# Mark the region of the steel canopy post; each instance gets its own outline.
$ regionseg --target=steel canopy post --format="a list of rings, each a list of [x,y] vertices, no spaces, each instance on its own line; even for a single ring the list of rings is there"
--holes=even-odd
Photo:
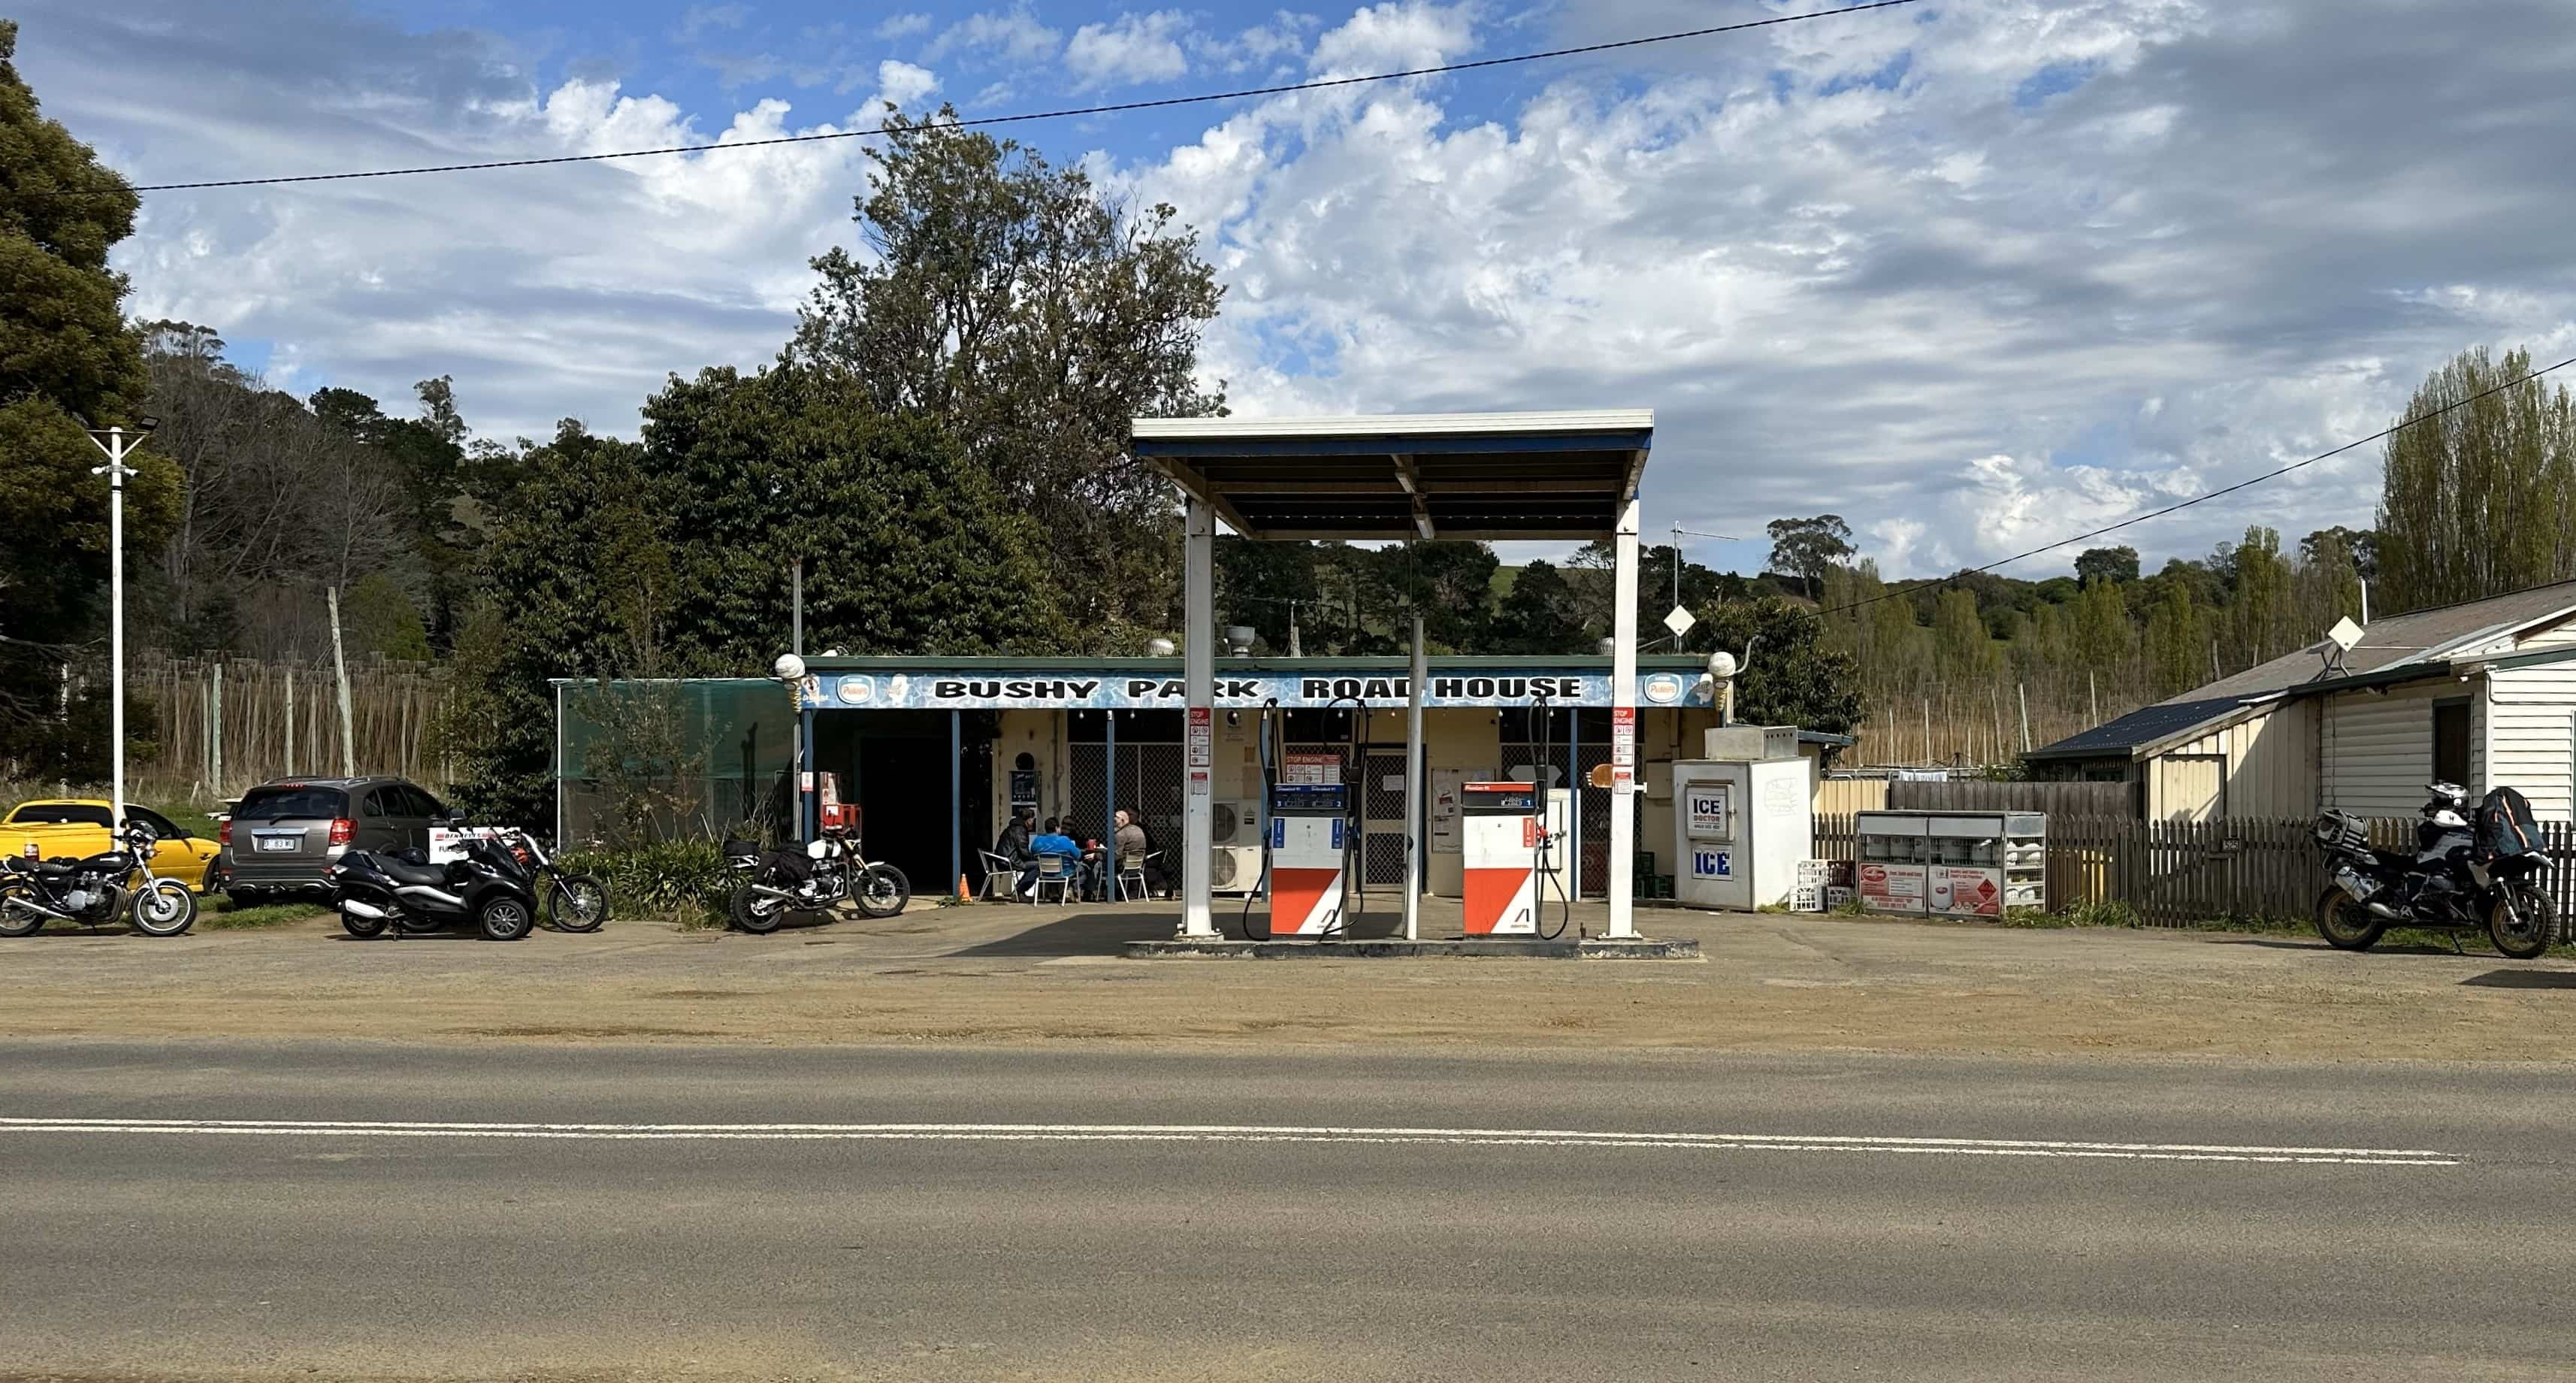
[[[1427,668],[1422,617],[1417,613],[1412,619],[1407,708],[1405,819],[1405,887],[1403,907],[1404,939],[1418,941],[1420,905],[1425,869],[1421,792],[1425,780],[1424,701]]]
[[[1184,630],[1186,716],[1183,854],[1180,864],[1183,880],[1182,937],[1205,938],[1215,936],[1211,906],[1212,768],[1192,762],[1202,729],[1212,734],[1213,694],[1213,511],[1208,501],[1193,494],[1186,503],[1184,591],[1186,626]]]
[[[1609,937],[1634,937],[1635,766],[1636,748],[1635,718],[1637,565],[1639,502],[1632,490],[1621,504],[1614,533],[1615,571],[1612,688],[1612,776],[1608,847]]]

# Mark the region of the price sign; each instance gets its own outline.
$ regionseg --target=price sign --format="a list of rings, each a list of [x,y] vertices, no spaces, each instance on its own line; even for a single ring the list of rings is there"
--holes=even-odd
[[[1636,712],[1634,707],[1614,707],[1612,714],[1612,748],[1610,768],[1613,794],[1633,793],[1636,756]]]
[[[1189,789],[1192,795],[1208,795],[1210,790],[1213,755],[1213,735],[1212,708],[1193,707],[1188,710],[1186,742]]]

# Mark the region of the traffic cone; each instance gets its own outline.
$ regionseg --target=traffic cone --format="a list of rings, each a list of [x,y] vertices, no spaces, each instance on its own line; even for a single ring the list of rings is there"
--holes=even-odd
[[[957,899],[961,902],[971,901],[971,894],[968,886],[967,875],[961,871],[957,883]]]

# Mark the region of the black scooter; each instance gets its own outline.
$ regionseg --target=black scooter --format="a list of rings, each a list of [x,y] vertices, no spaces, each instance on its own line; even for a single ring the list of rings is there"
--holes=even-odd
[[[391,929],[398,935],[432,932],[471,921],[488,940],[518,940],[528,935],[536,925],[537,907],[533,878],[516,853],[502,842],[472,838],[461,845],[463,859],[434,865],[417,848],[392,855],[360,851],[344,854],[327,872],[344,929],[353,937],[373,938]]]

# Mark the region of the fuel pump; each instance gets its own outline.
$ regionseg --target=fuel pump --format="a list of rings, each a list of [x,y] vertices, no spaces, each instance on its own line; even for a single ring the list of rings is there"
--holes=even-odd
[[[1345,916],[1347,887],[1359,838],[1353,777],[1365,748],[1360,738],[1367,710],[1356,698],[1336,698],[1328,707],[1348,699],[1356,707],[1349,753],[1338,783],[1290,783],[1280,781],[1280,763],[1285,759],[1284,718],[1275,698],[1264,704],[1260,737],[1264,811],[1262,873],[1258,893],[1268,901],[1264,935],[1254,936],[1251,922],[1252,894],[1247,894],[1238,924],[1246,940],[1309,939],[1350,934],[1350,924],[1364,914],[1364,902]]]
[[[1562,934],[1570,919],[1570,901],[1563,882],[1562,844],[1550,810],[1555,790],[1550,780],[1552,733],[1544,697],[1533,704],[1540,726],[1539,761],[1532,771],[1532,781],[1468,783],[1462,787],[1461,814],[1464,885],[1463,930],[1467,937],[1524,935],[1552,939]],[[1548,925],[1546,893],[1552,884],[1557,904],[1553,928]]]

